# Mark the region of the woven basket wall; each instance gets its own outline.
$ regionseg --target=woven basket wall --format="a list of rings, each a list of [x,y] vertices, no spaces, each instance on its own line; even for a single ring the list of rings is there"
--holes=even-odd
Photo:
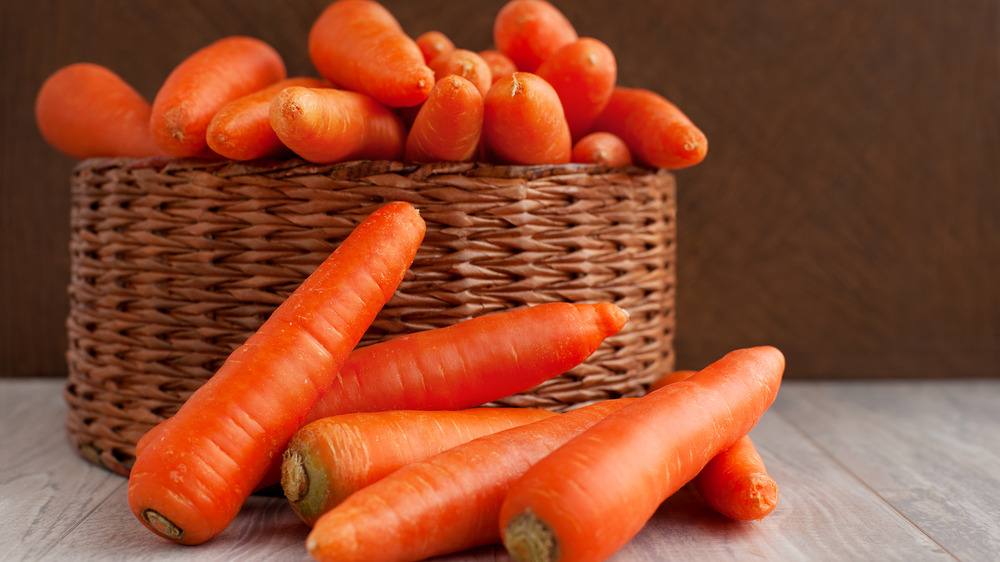
[[[552,301],[617,303],[631,314],[629,324],[582,365],[531,390],[498,402],[503,405],[541,407],[560,411],[605,398],[638,395],[651,380],[673,368],[676,187],[671,173],[633,168],[611,169],[588,165],[512,167],[465,164],[409,165],[392,162],[360,162],[321,166],[298,161],[240,163],[153,159],[149,160],[91,160],[81,163],[72,177],[71,264],[67,400],[69,438],[83,457],[116,472],[127,475],[139,436],[173,413],[363,218],[390,200],[412,202],[427,223],[427,234],[408,275],[362,341],[363,346],[404,333],[440,327],[486,313]]]

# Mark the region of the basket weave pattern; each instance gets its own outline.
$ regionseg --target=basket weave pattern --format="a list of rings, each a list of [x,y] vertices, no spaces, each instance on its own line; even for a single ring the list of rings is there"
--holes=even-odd
[[[565,374],[495,404],[564,410],[601,399],[637,395],[653,378],[673,368],[676,188],[672,174],[638,169],[610,169],[589,165],[512,167],[465,164],[412,165],[393,162],[363,162],[321,166],[295,160],[247,163],[156,160],[86,160],[72,177],[70,314],[67,321],[69,377],[64,395],[69,407],[67,424],[70,440],[85,458],[124,475],[134,459],[134,444],[146,430],[172,414],[367,215],[390,200],[412,202],[427,223],[427,234],[408,275],[363,339],[362,346],[406,333],[446,326],[474,316],[545,302],[614,302],[629,312],[631,319],[621,333],[608,339],[589,360]]]

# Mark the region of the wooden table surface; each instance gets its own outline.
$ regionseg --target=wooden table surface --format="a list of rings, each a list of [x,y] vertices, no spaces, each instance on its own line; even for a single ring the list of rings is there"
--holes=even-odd
[[[643,530],[611,559],[616,561],[703,560],[997,560],[1000,546],[1000,379],[936,381],[785,381],[775,404],[751,433],[782,493],[776,512],[761,522],[735,522],[713,514],[687,487],[668,500]],[[307,560],[304,542],[307,531],[281,498],[253,497],[227,532],[199,547],[182,547],[154,537],[133,518],[125,502],[126,479],[82,460],[69,446],[62,427],[65,411],[59,379],[0,380],[0,421],[0,560]],[[510,560],[501,546],[492,546],[439,559],[454,562]]]

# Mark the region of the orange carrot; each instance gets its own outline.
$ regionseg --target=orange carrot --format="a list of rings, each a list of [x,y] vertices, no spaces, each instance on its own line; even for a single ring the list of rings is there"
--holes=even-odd
[[[704,134],[674,104],[652,91],[632,88],[616,87],[608,104],[594,122],[592,130],[610,132],[620,137],[628,144],[635,159],[642,164],[656,168],[679,169],[699,164],[705,157],[708,149],[708,142]]]
[[[484,108],[483,99],[474,83],[458,75],[448,75],[437,82],[426,102],[421,107],[407,135],[405,154],[406,160],[420,162],[451,161],[470,161],[475,156],[482,132]]]
[[[763,519],[775,509],[778,499],[778,485],[768,474],[763,461],[749,436],[744,436],[733,445],[713,458],[693,480],[694,487],[712,508],[723,515],[735,519],[749,521]]]
[[[582,38],[563,47],[542,63],[536,73],[551,84],[558,94],[566,115],[573,139],[576,140],[589,132],[594,121],[607,104],[614,90],[617,77],[616,60],[610,48],[600,41],[592,38]]]
[[[287,499],[300,518],[310,526],[322,515],[340,503],[352,493],[382,478],[401,467],[479,437],[556,415],[553,411],[530,408],[475,408],[461,411],[428,411],[406,410],[347,414],[319,419],[302,427],[293,437],[284,453],[281,484]]]
[[[449,37],[442,32],[436,30],[432,30],[424,33],[417,37],[415,41],[424,57],[425,62],[428,63],[440,55],[454,50],[455,46]]]
[[[315,559],[361,562],[419,560],[484,544],[494,543],[499,540],[498,511],[507,488],[535,462],[614,411],[626,407],[633,398],[603,401],[566,413],[475,439],[404,467],[356,492],[317,520],[307,539],[306,548]]]
[[[208,146],[219,155],[234,160],[249,160],[271,156],[277,156],[289,151],[278,138],[269,122],[269,111],[272,100],[280,91],[288,87],[295,86],[319,88],[324,85],[321,80],[310,77],[296,77],[282,80],[255,92],[232,101],[219,110],[209,124],[206,135]]]
[[[632,164],[632,157],[628,147],[619,137],[610,133],[602,132],[595,132],[584,136],[572,147],[571,162],[602,164],[608,166],[619,166]]]
[[[783,354],[771,346],[733,351],[687,380],[668,385],[615,412],[533,466],[524,476],[511,486],[501,510],[500,521],[504,544],[516,561],[597,561],[606,559],[630,540],[648,521],[662,501],[691,480],[714,457],[748,433],[776,397],[784,366]]]
[[[499,51],[492,49],[483,50],[478,53],[482,59],[486,61],[490,68],[491,72],[492,81],[495,82],[501,77],[515,73],[519,70],[511,59]]]
[[[507,164],[559,164],[569,162],[572,148],[570,133],[558,96],[553,88],[537,75],[524,72],[517,72],[494,83],[484,100],[485,106],[483,133],[484,147],[491,160]]]
[[[435,58],[429,64],[435,75],[435,80],[439,81],[444,77],[450,75],[457,75],[467,79],[475,85],[482,96],[485,96],[493,82],[490,68],[488,64],[478,53],[464,49],[454,49]]]
[[[562,12],[545,0],[510,0],[500,10],[495,18],[493,32],[494,42],[498,49],[512,60],[520,71],[534,72],[544,61],[564,46],[577,40],[578,36],[576,30]]]
[[[259,39],[242,36],[230,36],[213,42],[192,54],[174,68],[160,88],[153,101],[150,125],[154,137],[165,152],[174,157],[190,157],[202,153],[207,147],[206,131],[214,115],[226,104],[240,97],[250,94],[286,77],[286,70],[283,60],[274,48]]]
[[[396,19],[385,7],[373,0],[337,0],[328,6],[312,25],[308,40],[309,57],[320,74],[339,87],[366,94],[383,104],[392,107],[405,107],[417,105],[426,99],[434,82],[433,72],[427,66],[419,46],[404,31]]]
[[[128,488],[128,504],[137,518],[154,533],[182,544],[199,544],[224,531],[321,396],[332,386],[338,370],[385,302],[389,300],[413,259],[424,234],[425,224],[411,204],[396,201],[374,212],[283,302],[251,337],[231,354],[217,373],[196,391],[173,417],[159,426],[153,439],[146,444],[131,470]]]
[[[647,393],[656,390],[674,382],[678,382],[689,379],[692,376],[697,373],[697,371],[691,370],[677,370],[663,376],[651,383],[647,390]]]
[[[270,106],[269,121],[281,142],[303,159],[317,163],[327,163],[355,159],[400,159],[403,155],[406,132],[400,119],[395,113],[366,95],[351,91],[322,88],[291,87],[283,90],[275,96]]]
[[[82,159],[94,157],[128,157],[139,158],[165,155],[153,138],[149,127],[150,103],[119,76],[108,68],[92,63],[75,63],[59,69],[45,80],[38,93],[35,102],[35,119],[42,137],[54,148],[73,158]]]

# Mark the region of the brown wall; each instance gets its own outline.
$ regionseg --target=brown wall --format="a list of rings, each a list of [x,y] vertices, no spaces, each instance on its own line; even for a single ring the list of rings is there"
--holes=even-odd
[[[679,172],[678,367],[699,367],[734,348],[764,343],[778,345],[788,356],[790,377],[1000,376],[1000,0],[848,0],[844,2],[705,0],[556,1],[582,34],[601,38],[616,51],[620,84],[655,89],[682,107],[709,135],[712,150],[702,166]],[[285,57],[291,73],[311,73],[305,46],[306,31],[327,0],[93,0],[11,0],[0,5],[3,42],[2,183],[0,193],[0,376],[63,375],[68,272],[68,177],[74,162],[46,146],[34,128],[31,102],[44,76],[76,60],[98,62],[113,68],[149,99],[172,66],[205,43],[227,34],[250,34],[271,42]],[[436,27],[468,49],[489,48],[492,20],[503,1],[384,1],[412,35]]]

